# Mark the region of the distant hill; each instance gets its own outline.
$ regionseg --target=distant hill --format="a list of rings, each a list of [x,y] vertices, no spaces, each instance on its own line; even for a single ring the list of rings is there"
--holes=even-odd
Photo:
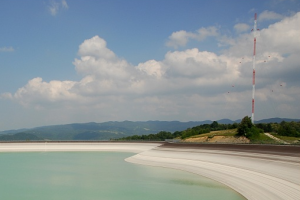
[[[30,134],[34,135],[39,138],[50,140],[104,140],[115,139],[128,136],[135,135],[145,135],[157,133],[161,131],[166,131],[170,132],[181,131],[201,124],[201,122],[190,122],[168,121],[154,121],[140,122],[125,121],[121,122],[115,122],[93,123],[95,122],[87,123],[80,123],[61,125],[47,126],[34,128],[20,131],[25,134]],[[10,135],[10,139],[14,134],[19,133],[17,129],[16,131],[7,131],[0,133],[0,140],[3,140],[3,136]]]
[[[27,130],[29,129],[18,129],[16,130],[12,130],[0,131],[0,135],[3,134],[12,134],[22,132]]]
[[[88,123],[79,123],[60,125],[46,126],[29,129],[12,130],[4,131],[0,132],[0,140],[69,140],[105,140],[116,139],[129,136],[136,135],[144,135],[153,134],[157,133],[161,131],[167,131],[172,133],[176,131],[181,131],[197,126],[204,124],[210,124],[214,121],[208,120],[203,121],[192,121],[188,122],[170,121],[154,121],[136,122],[130,121],[116,122],[114,121],[99,123],[92,122]],[[267,119],[256,121],[256,123],[266,123],[275,122],[279,123],[282,121],[300,121],[299,119],[271,118],[272,119]],[[233,121],[229,119],[222,119],[217,121],[218,123],[223,124],[229,124],[238,123],[242,120]]]
[[[269,118],[271,119],[266,119],[255,121],[255,123],[281,123],[282,121],[289,122],[293,121],[296,122],[300,121],[300,119],[296,119],[282,118]]]
[[[35,135],[27,133],[24,133],[20,132],[22,133],[18,133],[11,135],[5,134],[7,135],[0,135],[0,141],[30,141],[43,140]]]
[[[220,124],[232,124],[236,122],[237,121],[233,121],[229,119],[223,119],[216,121]]]

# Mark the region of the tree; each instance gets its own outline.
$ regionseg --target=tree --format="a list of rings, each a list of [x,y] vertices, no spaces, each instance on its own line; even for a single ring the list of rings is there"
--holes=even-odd
[[[297,122],[286,122],[284,121],[280,123],[278,130],[278,135],[287,136],[295,137],[299,137],[300,135],[300,122],[296,123]]]
[[[268,124],[264,123],[260,123],[255,125],[256,127],[261,129],[265,132],[272,132],[273,130],[271,124],[272,123],[266,123]]]
[[[211,130],[216,130],[219,126],[218,122],[217,121],[213,121],[211,125],[209,126],[213,129]]]
[[[251,128],[253,125],[251,121],[251,117],[245,116],[242,120],[240,124],[238,126],[237,133],[238,131],[237,135],[242,136],[246,136],[247,134],[248,133],[249,133]]]

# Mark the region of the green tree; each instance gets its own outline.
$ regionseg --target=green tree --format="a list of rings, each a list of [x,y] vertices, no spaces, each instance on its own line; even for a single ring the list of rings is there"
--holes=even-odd
[[[278,134],[283,136],[287,136],[298,137],[300,136],[300,122],[296,123],[297,122],[286,122],[284,121],[280,123],[278,130]]]
[[[238,125],[237,132],[238,132],[237,135],[242,136],[246,136],[247,134],[248,133],[249,133],[251,128],[253,125],[251,121],[251,118],[247,116],[245,116],[242,120],[240,124]]]
[[[211,125],[210,126],[212,130],[217,130],[219,126],[218,122],[217,121],[213,121]]]
[[[271,124],[272,123],[260,123],[255,125],[256,127],[261,129],[265,132],[272,132],[273,130]]]
[[[196,132],[198,131],[192,128],[188,128],[188,129],[183,131],[181,137],[181,139],[184,139],[192,136],[195,135],[199,134],[199,132]]]
[[[258,139],[259,139],[260,135],[260,132],[263,132],[263,130],[256,127],[257,126],[252,126],[249,130],[249,131],[246,136],[248,138],[252,141]]]
[[[182,134],[182,132],[180,131],[175,131],[173,134],[173,138],[180,137]]]
[[[238,123],[235,122],[231,125],[229,125],[229,129],[234,129],[238,127]]]

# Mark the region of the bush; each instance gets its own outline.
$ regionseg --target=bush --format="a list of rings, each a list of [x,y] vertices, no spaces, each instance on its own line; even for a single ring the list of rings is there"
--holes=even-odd
[[[299,137],[300,137],[300,122],[296,123],[297,122],[284,122],[284,121],[280,123],[278,130],[278,135],[284,136]]]
[[[256,140],[260,138],[260,133],[264,133],[264,130],[258,127],[263,127],[261,126],[257,127],[252,124],[251,119],[250,117],[246,116],[242,119],[242,120],[240,124],[238,125],[237,134],[239,136],[244,136],[253,141],[254,140]]]
[[[271,123],[258,123],[260,124],[256,124],[256,128],[257,127],[261,129],[265,132],[272,132],[273,130],[273,129],[271,125]]]
[[[196,135],[198,135],[198,131],[197,131],[194,129],[188,128],[188,129],[182,132],[181,139],[183,139]]]
[[[246,135],[247,138],[251,140],[255,140],[259,139],[260,135],[260,133],[263,133],[263,130],[258,128],[254,126],[252,126],[249,130],[249,131]]]
[[[237,131],[237,135],[240,136],[247,136],[247,132],[248,134],[250,130],[253,125],[251,121],[251,118],[247,116],[246,116],[242,119],[241,123],[238,126]]]

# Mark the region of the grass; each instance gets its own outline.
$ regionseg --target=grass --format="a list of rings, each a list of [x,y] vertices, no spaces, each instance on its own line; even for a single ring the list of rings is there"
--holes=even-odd
[[[289,143],[293,143],[300,144],[300,138],[299,137],[295,137],[281,136],[277,134],[271,133],[272,135],[284,141]]]
[[[281,143],[273,139],[262,133],[261,132],[258,139],[251,140],[251,143],[258,144],[281,144]]]
[[[185,139],[192,138],[198,138],[205,137],[212,138],[215,136],[235,136],[237,132],[237,129],[230,129],[228,130],[212,131],[209,133],[202,134],[198,135],[195,135],[187,138]],[[250,143],[257,144],[278,144],[276,145],[283,144],[269,137],[262,133],[260,133],[259,138],[251,141]],[[300,144],[300,138],[296,137],[292,137],[282,136],[275,134],[272,133],[272,135],[286,142],[293,144]]]
[[[188,138],[196,138],[205,137],[212,138],[215,136],[235,136],[237,132],[237,129],[230,129],[228,130],[212,131],[209,133],[198,135],[192,136]],[[259,138],[254,140],[251,140],[251,143],[258,144],[281,144],[281,143],[269,137],[262,133],[260,133]],[[279,136],[275,134],[274,136],[279,138],[287,142],[292,143],[297,140],[298,140],[300,144],[299,138],[300,140],[300,138],[292,137]]]
[[[231,129],[227,130],[213,131],[212,131],[209,133],[202,134],[189,137],[192,138],[204,137],[206,136],[210,138],[214,137],[215,136],[235,136],[236,132],[237,134],[237,129]]]
[[[228,130],[222,130],[216,131],[212,131],[209,133],[208,133],[197,135],[192,136],[185,139],[193,138],[191,139],[193,139],[205,137],[211,138],[210,139],[216,136],[235,136],[237,132],[237,129],[230,129]]]

